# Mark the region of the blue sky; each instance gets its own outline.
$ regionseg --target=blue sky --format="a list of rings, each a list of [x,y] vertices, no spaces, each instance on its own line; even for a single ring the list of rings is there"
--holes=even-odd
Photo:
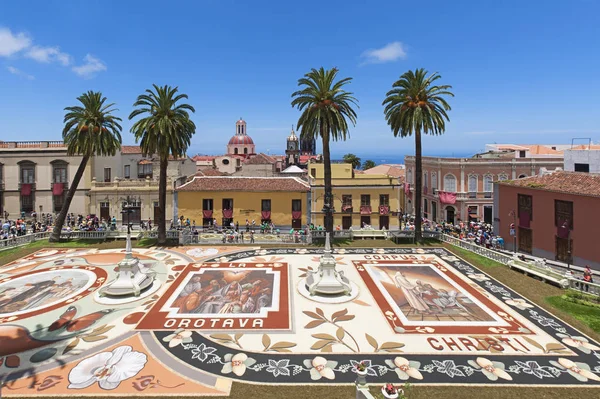
[[[486,143],[570,143],[572,137],[588,137],[599,141],[597,122],[600,106],[599,2],[593,0],[547,1],[430,1],[426,2],[308,1],[299,2],[227,1],[68,1],[3,2],[0,23],[0,140],[61,139],[63,108],[74,104],[77,96],[87,90],[99,90],[119,106],[121,118],[127,119],[136,96],[153,83],[175,85],[190,96],[197,128],[189,153],[223,153],[229,137],[234,133],[234,122],[243,116],[259,152],[283,153],[286,136],[300,114],[290,106],[290,95],[296,88],[297,79],[313,67],[338,67],[341,75],[355,78],[350,87],[359,101],[358,122],[349,141],[332,146],[335,157],[348,152],[378,160],[413,153],[413,140],[393,138],[383,118],[381,102],[394,81],[406,70],[421,67],[441,73],[443,82],[452,85],[455,95],[445,136],[425,139],[424,152],[429,155],[463,155],[482,150]],[[129,121],[124,121],[124,144],[134,144]]]

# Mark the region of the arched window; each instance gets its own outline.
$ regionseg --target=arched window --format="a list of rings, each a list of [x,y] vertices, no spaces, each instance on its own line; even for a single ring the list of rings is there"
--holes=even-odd
[[[234,154],[238,154],[238,148],[234,148]]]
[[[407,182],[411,184],[413,184],[412,173],[412,169],[408,169],[407,172]]]
[[[428,174],[426,170],[423,174],[423,187],[427,188],[428,186],[429,188],[428,179]]]
[[[508,180],[508,175],[506,174],[499,174],[498,179],[499,181],[503,181]]]
[[[478,179],[477,175],[469,175],[468,180],[468,187],[469,197],[471,198],[475,198],[478,190]]]
[[[438,187],[437,177],[437,173],[436,172],[432,172],[431,175],[431,187],[434,195]]]
[[[485,198],[491,198],[492,193],[493,189],[493,176],[487,173],[484,177],[484,185],[483,190],[484,188],[484,194]]]
[[[244,154],[248,154],[248,149],[246,146],[244,149]]]
[[[527,175],[526,174],[522,174],[518,176],[519,179],[527,177]]]
[[[456,178],[453,174],[449,174],[444,177],[444,191],[449,192],[456,192]]]

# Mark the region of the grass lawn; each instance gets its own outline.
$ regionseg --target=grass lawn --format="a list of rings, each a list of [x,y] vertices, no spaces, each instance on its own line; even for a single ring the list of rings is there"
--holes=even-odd
[[[526,276],[501,264],[459,248],[437,242],[429,242],[422,246],[442,246],[462,258],[530,300],[596,340],[600,340],[600,308],[593,308],[569,302],[562,298],[563,290]],[[413,383],[409,399],[449,398],[454,399],[522,399],[561,399],[600,398],[600,389],[594,388],[499,387],[441,386],[425,386]],[[284,398],[303,399],[313,398],[346,399],[356,398],[354,386],[280,386],[236,383],[232,384],[231,399],[275,399]],[[43,248],[52,247],[93,247],[101,249],[124,248],[124,241],[91,242],[87,240],[50,244],[46,241],[41,241],[11,250],[0,252],[0,266]],[[335,246],[344,247],[393,247],[398,246],[389,240],[358,240],[356,241],[336,241]],[[135,247],[146,247],[154,245],[154,241],[133,242]],[[253,245],[270,248],[283,245]],[[400,245],[407,248],[413,245]]]

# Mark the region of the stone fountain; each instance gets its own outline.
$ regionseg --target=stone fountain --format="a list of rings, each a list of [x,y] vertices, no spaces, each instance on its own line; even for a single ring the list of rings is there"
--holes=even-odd
[[[332,253],[330,241],[330,233],[326,233],[326,237],[324,253],[320,258],[318,269],[314,271],[308,271],[306,278],[300,281],[299,288],[302,294],[306,293],[308,298],[319,302],[332,303],[339,303],[348,301],[354,299],[358,294],[358,287],[347,278],[342,271],[336,269],[336,260]]]
[[[116,278],[105,287],[100,290],[99,295],[105,297],[115,297],[120,298],[135,297],[139,297],[142,292],[152,286],[155,281],[156,272],[152,270],[141,262],[138,258],[134,257],[132,252],[131,235],[129,225],[128,227],[126,246],[125,258],[118,263]]]

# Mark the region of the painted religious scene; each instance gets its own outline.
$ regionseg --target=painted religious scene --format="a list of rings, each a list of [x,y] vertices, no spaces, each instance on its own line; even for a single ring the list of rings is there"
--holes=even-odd
[[[117,265],[124,256],[123,250],[67,249],[41,251],[5,265],[0,271],[0,374],[6,382],[2,392],[4,396],[105,395],[127,395],[176,396],[228,395],[233,381],[266,384],[355,384],[357,363],[363,362],[370,383],[481,384],[553,385],[560,386],[600,386],[600,344],[443,248],[334,249],[332,255],[337,267],[352,284],[352,293],[339,299],[317,301],[301,289],[304,279],[318,269],[322,248],[289,248],[225,247],[191,247],[134,249],[134,256],[156,275],[154,283],[137,297],[113,298],[102,294],[104,288],[117,280]]]

